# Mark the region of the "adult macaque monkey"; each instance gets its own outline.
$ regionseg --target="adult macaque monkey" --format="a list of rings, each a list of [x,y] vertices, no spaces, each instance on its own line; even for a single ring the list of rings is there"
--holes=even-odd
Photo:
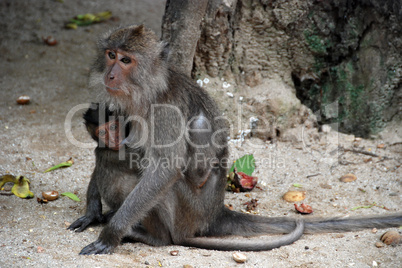
[[[99,54],[92,71],[91,83],[99,88],[104,97],[102,104],[112,110],[114,115],[126,118],[130,123],[130,138],[126,140],[124,159],[118,157],[120,151],[98,147],[95,151],[97,163],[88,187],[86,214],[70,225],[71,230],[82,231],[90,224],[96,222],[107,222],[97,241],[83,248],[80,254],[96,254],[111,253],[124,238],[157,246],[174,244],[221,250],[267,250],[294,242],[305,232],[341,232],[369,228],[383,228],[402,225],[402,214],[353,218],[309,219],[303,220],[284,217],[278,218],[263,217],[231,211],[224,206],[224,195],[226,180],[226,165],[228,154],[226,125],[214,101],[190,79],[169,69],[166,45],[158,40],[155,34],[141,25],[118,29],[99,41]],[[230,235],[253,236],[270,233],[287,233],[272,240],[259,238],[238,240],[234,241],[217,237]],[[103,216],[101,198],[112,209]],[[144,160],[149,164],[140,165]]]

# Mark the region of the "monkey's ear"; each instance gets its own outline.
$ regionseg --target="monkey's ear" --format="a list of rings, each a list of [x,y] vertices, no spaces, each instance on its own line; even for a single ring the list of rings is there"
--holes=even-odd
[[[144,34],[145,28],[144,24],[142,24],[138,26],[131,29],[131,31],[130,35],[133,36],[139,36]]]
[[[166,42],[162,42],[162,45],[161,58],[163,61],[167,61],[170,50],[170,46],[169,43]]]

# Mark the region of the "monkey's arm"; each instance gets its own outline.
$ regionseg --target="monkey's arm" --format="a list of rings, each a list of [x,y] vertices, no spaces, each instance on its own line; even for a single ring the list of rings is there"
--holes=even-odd
[[[113,212],[110,212],[105,215],[102,215],[102,210],[101,197],[98,189],[96,184],[96,180],[95,176],[97,176],[96,170],[94,173],[89,184],[87,192],[87,200],[86,211],[85,215],[81,217],[71,224],[68,228],[70,230],[74,230],[77,232],[81,232],[87,228],[91,224],[96,222],[101,223],[106,222],[107,218],[109,218]]]

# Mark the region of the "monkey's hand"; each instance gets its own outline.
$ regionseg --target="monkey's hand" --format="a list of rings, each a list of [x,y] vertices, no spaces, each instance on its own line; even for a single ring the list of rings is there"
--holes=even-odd
[[[70,230],[75,230],[75,232],[81,232],[85,230],[88,226],[94,223],[107,223],[110,219],[115,213],[115,211],[110,211],[102,215],[103,214],[95,215],[90,214],[81,217],[71,224],[67,229]]]
[[[99,239],[98,240],[90,244],[83,248],[79,254],[82,255],[101,254],[110,254],[112,253],[115,246],[106,244],[104,243]]]
[[[102,214],[98,216],[88,216],[86,215],[81,217],[71,224],[67,229],[70,230],[75,230],[75,232],[81,232],[85,230],[90,224],[95,223],[102,223],[106,222],[106,217]]]

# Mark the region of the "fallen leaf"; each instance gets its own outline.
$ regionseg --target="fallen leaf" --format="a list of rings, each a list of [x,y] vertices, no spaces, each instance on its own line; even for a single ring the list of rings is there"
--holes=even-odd
[[[41,204],[49,203],[48,202],[48,200],[37,197],[37,202]]]
[[[44,172],[44,173],[55,170],[56,169],[58,169],[64,167],[68,167],[72,166],[74,162],[72,158],[71,158],[65,162],[63,162],[50,168],[45,171]]]
[[[2,188],[5,183],[10,182],[16,183],[17,181],[15,176],[8,174],[7,175],[3,175],[0,180],[0,189]]]
[[[82,14],[78,15],[73,18],[66,24],[66,28],[75,29],[79,26],[85,26],[104,21],[110,19],[112,15],[112,11],[105,11],[98,13],[94,14],[90,13]]]
[[[245,155],[242,157],[234,161],[234,162],[231,168],[230,167],[229,173],[235,172],[234,171],[236,167],[237,172],[242,172],[249,176],[251,176],[255,169],[255,160],[253,155],[251,154],[249,155]]]
[[[70,192],[65,192],[60,194],[63,196],[66,196],[71,199],[75,201],[80,202],[81,200],[74,194]]]
[[[243,204],[248,206],[246,206],[246,211],[254,211],[255,209],[258,205],[258,199],[251,199],[251,200]]]
[[[34,194],[30,191],[29,186],[30,182],[26,177],[22,176],[18,176],[16,180],[17,180],[11,190],[15,195],[21,198],[33,198],[34,196]]]
[[[296,210],[301,213],[304,214],[309,214],[313,212],[313,210],[311,206],[310,205],[306,205],[303,203],[299,206],[296,204],[294,204]]]

